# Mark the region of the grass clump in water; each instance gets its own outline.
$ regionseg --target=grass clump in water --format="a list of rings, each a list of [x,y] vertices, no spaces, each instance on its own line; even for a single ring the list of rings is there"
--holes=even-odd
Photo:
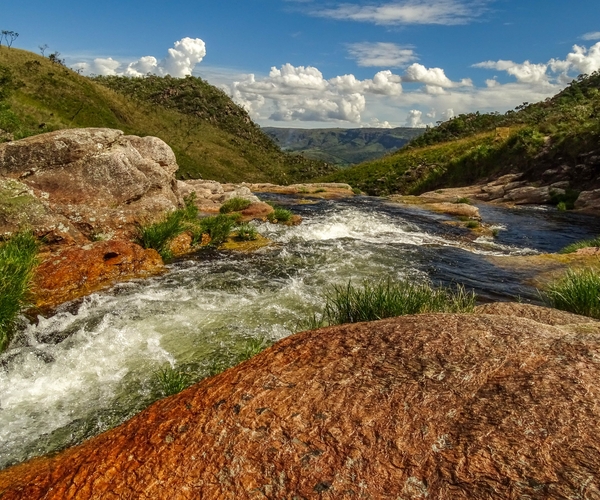
[[[454,290],[446,288],[434,288],[428,284],[405,281],[394,282],[389,280],[373,283],[365,282],[362,287],[356,287],[349,282],[346,286],[333,286],[332,290],[326,295],[326,302],[324,314],[325,321],[330,325],[374,320],[410,314],[440,312],[473,312],[475,305],[475,293],[466,291],[463,286],[457,286]]]
[[[219,210],[221,214],[227,214],[232,212],[236,212],[244,210],[249,207],[252,203],[251,201],[244,198],[237,197],[233,197],[228,200],[221,206]]]
[[[184,221],[184,214],[182,210],[177,210],[167,214],[161,221],[152,224],[139,226],[137,241],[142,247],[155,249],[161,256],[165,260],[171,259],[172,255],[169,246],[170,242],[177,236],[183,232],[185,228]]]
[[[12,337],[15,319],[25,304],[33,272],[37,263],[38,244],[32,234],[27,232],[17,234],[0,246],[0,352],[4,351],[8,345]]]
[[[195,233],[201,238],[201,234],[208,234],[210,238],[210,245],[214,246],[218,246],[225,242],[235,226],[238,218],[230,215],[219,214],[221,215],[207,217],[200,220],[198,229]],[[197,236],[193,239],[197,242]]]
[[[472,204],[471,201],[468,197],[458,197],[455,203],[458,204]]]
[[[593,247],[600,247],[600,235],[594,238],[573,243],[565,247],[559,251],[560,254],[564,254],[573,253],[580,249],[584,248]]]
[[[553,283],[549,286],[543,295],[546,301],[551,307],[581,315],[588,316],[593,318],[600,319],[600,272],[589,268],[580,270],[568,270],[564,277]]]
[[[286,222],[290,221],[293,215],[291,211],[280,207],[274,207],[274,211],[267,216],[267,218],[271,223]]]
[[[179,393],[190,385],[192,381],[189,375],[181,370],[175,369],[169,365],[160,369],[154,373],[153,380],[155,386],[162,397],[167,397]]]
[[[466,223],[466,227],[470,229],[475,229],[480,227],[480,223],[477,221],[471,220]]]
[[[207,370],[207,376],[213,376],[219,374],[232,367],[255,356],[267,348],[272,345],[272,341],[264,337],[253,337],[245,340],[240,350],[237,350],[236,354],[227,356],[221,353],[211,360]]]
[[[237,228],[237,233],[236,238],[241,241],[255,241],[258,237],[258,232],[255,226],[249,223],[242,223]]]

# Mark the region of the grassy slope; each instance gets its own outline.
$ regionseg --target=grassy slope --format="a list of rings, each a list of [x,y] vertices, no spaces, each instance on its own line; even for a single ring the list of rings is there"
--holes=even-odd
[[[157,136],[169,144],[175,151],[180,168],[178,175],[183,178],[205,178],[232,182],[247,181],[288,183],[329,173],[333,168],[300,157],[283,154],[250,119],[246,113],[236,105],[222,92],[197,78],[177,79],[148,78],[140,79],[89,79],[33,53],[1,46],[0,54],[0,129],[11,134],[15,139],[58,129],[80,127],[107,127],[120,129],[128,134]],[[0,140],[10,137],[0,131]]]
[[[385,129],[377,128],[343,129],[336,128],[324,129],[304,129],[267,127],[262,129],[274,139],[277,144],[287,151],[301,152],[307,157],[321,160],[341,166],[345,166],[375,159],[392,152],[403,146],[413,138],[420,135],[425,131],[421,129],[403,128]]]
[[[598,148],[600,141],[600,73],[596,72],[588,77],[581,77],[554,97],[541,103],[519,106],[516,111],[510,111],[503,115],[497,113],[461,115],[430,130],[396,153],[375,161],[367,162],[333,174],[321,180],[347,182],[371,194],[387,194],[392,193],[415,194],[441,187],[464,186],[485,178],[511,172],[524,172],[527,178],[536,181],[544,170],[559,165],[574,167],[583,156]],[[503,139],[496,138],[496,127],[510,127],[510,136]],[[580,189],[598,188],[599,179],[581,183]]]

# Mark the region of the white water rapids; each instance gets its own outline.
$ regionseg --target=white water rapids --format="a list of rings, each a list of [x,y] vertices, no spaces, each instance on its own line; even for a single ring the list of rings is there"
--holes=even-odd
[[[200,374],[218,353],[234,352],[246,338],[259,337],[275,341],[296,331],[297,323],[322,307],[324,290],[332,284],[359,283],[366,279],[403,278],[480,284],[482,290],[488,282],[511,280],[485,262],[484,253],[529,253],[533,251],[488,240],[466,243],[466,239],[431,230],[439,221],[429,220],[425,230],[420,223],[409,222],[410,212],[384,211],[366,201],[360,204],[326,202],[314,207],[304,206],[305,223],[296,227],[261,224],[259,230],[278,244],[252,255],[224,254],[192,258],[173,264],[168,275],[119,285],[107,293],[96,293],[75,304],[62,306],[53,316],[25,325],[7,352],[0,356],[0,468],[73,444],[113,426],[141,410],[154,399],[151,383],[153,373],[162,366],[187,367]],[[512,278],[506,297],[521,285],[518,278]],[[463,260],[455,276],[450,268],[457,258]]]

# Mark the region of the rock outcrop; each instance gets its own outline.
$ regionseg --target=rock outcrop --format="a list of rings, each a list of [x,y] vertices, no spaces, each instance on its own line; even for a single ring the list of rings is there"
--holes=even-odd
[[[135,243],[119,240],[112,240],[92,243],[84,246],[71,246],[65,247],[49,255],[42,255],[42,262],[36,270],[32,290],[36,307],[52,307],[64,302],[83,296],[100,289],[131,278],[139,278],[154,275],[164,271],[164,264],[159,254],[154,249],[144,249]]]
[[[0,144],[0,176],[5,184],[11,180],[25,186],[20,190],[35,198],[35,205],[41,205],[47,220],[32,226],[38,235],[51,234],[57,240],[72,238],[76,240],[92,238],[101,233],[108,238],[130,239],[135,232],[136,223],[155,219],[166,211],[178,208],[182,203],[174,175],[178,167],[172,149],[159,138],[126,136],[120,130],[104,129],[70,129],[43,134],[17,141]],[[0,208],[0,219],[5,223],[0,232],[10,232],[15,226],[23,227],[24,223],[17,215],[12,215],[3,198]],[[79,232],[79,236],[72,234],[74,229]]]
[[[38,459],[0,472],[0,496],[4,500],[20,499],[161,498],[245,499],[256,498],[450,498],[454,499],[527,498],[600,498],[600,404],[600,325],[590,320],[520,304],[516,306],[489,306],[476,315],[430,314],[328,328],[293,335],[245,363],[157,403],[123,425],[53,457]]]

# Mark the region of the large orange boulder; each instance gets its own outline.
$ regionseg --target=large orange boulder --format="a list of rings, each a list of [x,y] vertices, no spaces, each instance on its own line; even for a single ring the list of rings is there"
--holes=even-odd
[[[83,247],[75,246],[64,247],[56,252],[42,255],[42,261],[36,270],[34,278],[33,289],[35,304],[39,307],[50,307],[85,295],[123,280],[153,275],[164,271],[164,264],[159,254],[154,249],[144,249],[138,245],[129,241],[111,240],[92,243]]]
[[[578,317],[552,317],[553,326],[544,323],[545,313],[521,308],[527,318],[509,315],[511,311],[491,309],[491,314],[429,314],[321,329],[291,336],[243,364],[156,403],[125,424],[53,457],[35,460],[0,472],[0,497],[4,500],[122,498],[184,499],[332,498],[411,499],[600,498],[600,384],[600,334],[598,324]]]

